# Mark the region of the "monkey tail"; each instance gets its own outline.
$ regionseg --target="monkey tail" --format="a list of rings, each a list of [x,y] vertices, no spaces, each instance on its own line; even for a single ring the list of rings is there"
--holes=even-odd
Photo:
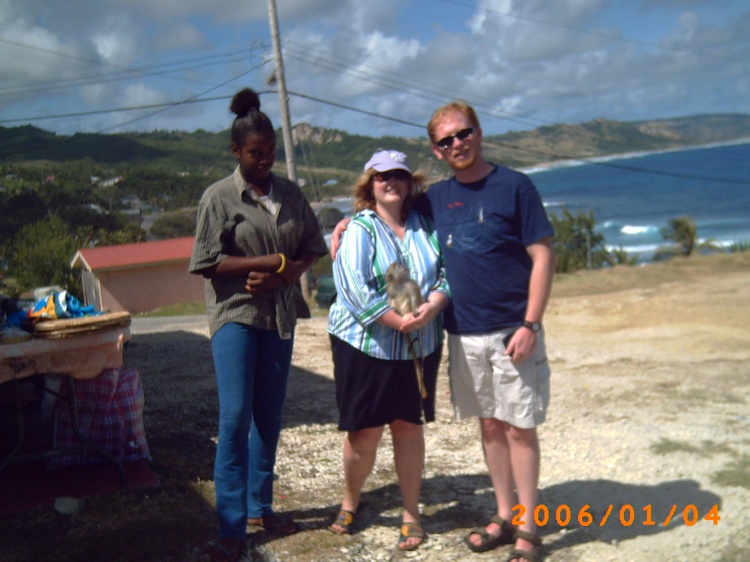
[[[421,360],[417,356],[414,347],[415,340],[412,340],[411,336],[407,333],[405,333],[409,348],[409,351],[414,363],[419,391],[422,399],[427,399],[427,393],[424,381],[423,366]]]

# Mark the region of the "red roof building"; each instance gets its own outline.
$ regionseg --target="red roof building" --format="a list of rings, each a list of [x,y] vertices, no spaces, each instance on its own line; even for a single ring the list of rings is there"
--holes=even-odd
[[[80,249],[71,262],[71,268],[81,268],[85,304],[93,304],[96,309],[108,312],[123,311],[134,313],[145,312],[169,305],[186,302],[202,302],[204,298],[204,282],[201,276],[187,273],[194,242],[193,236],[175,239]]]

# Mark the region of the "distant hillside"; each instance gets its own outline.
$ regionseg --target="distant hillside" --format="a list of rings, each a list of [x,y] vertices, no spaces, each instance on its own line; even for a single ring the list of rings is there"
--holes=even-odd
[[[232,162],[227,146],[228,133],[221,135],[200,130],[192,133],[159,131],[147,133],[132,133],[100,134],[78,133],[71,136],[57,135],[32,126],[13,128],[0,128],[0,163],[45,161],[60,162],[86,159],[102,164],[158,165],[180,169],[186,165],[209,166],[221,162]]]
[[[598,119],[578,125],[548,125],[529,131],[513,132],[485,137],[485,148],[488,159],[513,167],[524,167],[557,160],[586,158],[611,154],[697,145],[750,137],[750,115],[711,115],[637,122],[621,122]],[[57,135],[32,126],[0,129],[0,163],[60,162],[86,159],[100,164],[123,165],[172,171],[197,170],[205,175],[231,169],[235,163],[229,152],[229,133],[155,131],[150,133],[78,134],[70,136]],[[385,148],[399,149],[407,153],[415,166],[436,166],[427,138],[384,137],[375,138],[301,124],[294,127],[295,157],[302,178],[314,172],[322,184],[328,179],[349,181],[361,171],[361,167],[374,150]],[[277,171],[284,174],[284,152],[280,142]]]
[[[638,122],[621,122],[598,119],[578,125],[558,125],[544,126],[531,131],[515,132],[485,138],[485,149],[489,158],[513,166],[521,167],[560,160],[581,159],[614,154],[692,146],[750,137],[750,115],[730,114],[726,115],[713,115]]]

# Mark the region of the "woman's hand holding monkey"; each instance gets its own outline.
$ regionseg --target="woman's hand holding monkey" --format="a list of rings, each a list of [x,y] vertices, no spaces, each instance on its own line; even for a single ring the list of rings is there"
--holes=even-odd
[[[403,321],[398,331],[405,332],[410,332],[422,328],[434,320],[443,308],[444,303],[436,299],[432,300],[428,300],[421,305],[418,310],[419,314],[416,316],[410,313],[403,316]]]

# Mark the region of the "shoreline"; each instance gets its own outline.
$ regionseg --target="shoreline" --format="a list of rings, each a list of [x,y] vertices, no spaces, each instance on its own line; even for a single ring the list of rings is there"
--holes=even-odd
[[[586,158],[573,158],[564,160],[554,161],[539,164],[526,168],[520,168],[517,170],[527,175],[531,175],[561,168],[575,167],[619,160],[629,160],[647,156],[677,152],[695,150],[715,148],[726,146],[750,144],[750,137],[743,137],[738,139],[678,147],[662,149],[638,151],[611,154]]]

